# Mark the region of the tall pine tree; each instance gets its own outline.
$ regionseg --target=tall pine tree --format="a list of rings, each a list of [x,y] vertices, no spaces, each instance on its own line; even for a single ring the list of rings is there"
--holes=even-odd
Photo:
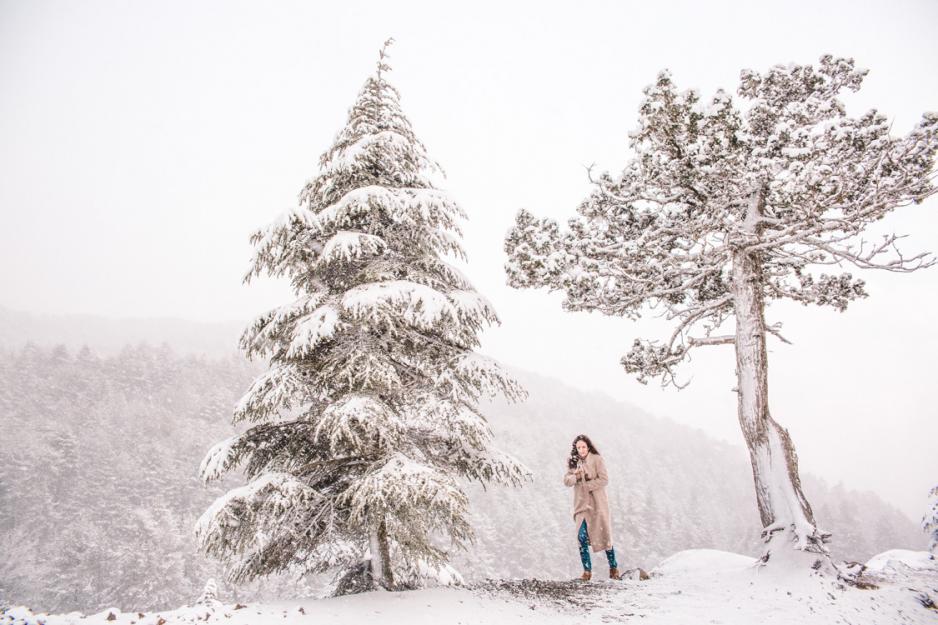
[[[207,482],[242,464],[248,483],[221,496],[203,515],[195,528],[202,551],[229,562],[228,581],[237,582],[280,571],[312,573],[334,570],[364,573],[365,586],[409,587],[422,576],[447,569],[448,546],[467,547],[473,540],[462,479],[519,485],[530,473],[520,462],[492,447],[492,433],[477,405],[481,397],[501,394],[511,400],[523,399],[526,391],[493,361],[474,352],[481,329],[499,321],[491,305],[444,256],[465,258],[458,221],[467,217],[460,207],[431,181],[443,172],[428,156],[400,107],[398,91],[385,80],[387,41],[375,74],[367,79],[332,146],[320,157],[320,171],[300,192],[298,206],[250,236],[256,253],[244,282],[262,273],[289,277],[298,299],[259,316],[244,332],[239,343],[248,357],[269,357],[269,370],[255,381],[234,410],[234,421],[255,423],[249,430],[213,446],[201,464],[200,475]]]

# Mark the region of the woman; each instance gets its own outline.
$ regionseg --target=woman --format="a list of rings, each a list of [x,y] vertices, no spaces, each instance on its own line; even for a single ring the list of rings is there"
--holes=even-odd
[[[610,514],[605,488],[608,483],[608,476],[604,460],[587,436],[581,434],[574,439],[563,484],[574,488],[574,520],[579,527],[578,532],[581,559],[584,571],[580,579],[586,581],[591,580],[591,559],[589,547],[595,552],[604,550],[609,564],[609,574],[611,579],[621,579],[617,566],[612,538]]]

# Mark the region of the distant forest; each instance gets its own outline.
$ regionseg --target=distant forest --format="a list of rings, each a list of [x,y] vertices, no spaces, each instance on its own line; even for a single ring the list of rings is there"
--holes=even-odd
[[[91,348],[43,347],[30,343],[21,348],[0,350],[0,601],[50,612],[81,610],[88,613],[107,608],[154,610],[194,602],[208,578],[215,577],[224,600],[248,600],[317,594],[328,589],[329,577],[295,581],[286,575],[236,589],[223,582],[223,566],[198,554],[191,527],[216,497],[242,483],[236,475],[204,488],[195,473],[210,445],[247,427],[231,425],[231,409],[264,365],[234,355],[223,359],[178,354],[168,345],[130,344],[114,355],[99,356]],[[455,554],[454,564],[467,578],[492,577],[568,578],[580,573],[569,491],[560,483],[571,439],[581,432],[591,435],[609,466],[614,538],[621,568],[650,567],[677,550],[705,547],[756,555],[760,525],[753,496],[751,470],[743,447],[714,441],[698,430],[656,417],[605,396],[575,390],[553,380],[516,370],[531,396],[524,404],[483,404],[501,447],[534,469],[536,480],[521,490],[469,486],[478,541],[472,551]],[[871,493],[848,491],[804,474],[804,487],[821,527],[833,532],[834,559],[861,561],[890,548],[923,549],[925,539],[915,523]]]

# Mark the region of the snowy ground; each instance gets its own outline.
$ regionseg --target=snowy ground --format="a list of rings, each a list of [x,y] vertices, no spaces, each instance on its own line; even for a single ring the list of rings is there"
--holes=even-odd
[[[459,588],[438,588],[396,593],[380,591],[336,598],[241,605],[221,604],[187,606],[157,613],[122,613],[113,609],[87,616],[76,613],[56,615],[34,614],[23,606],[0,612],[0,625],[195,625],[198,621],[234,625],[301,625],[371,623],[387,625],[503,624],[507,623],[580,624],[585,622],[638,623],[645,625],[764,624],[847,625],[904,623],[938,625],[938,609],[925,605],[938,600],[938,564],[928,553],[894,550],[872,558],[862,578],[878,587],[864,590],[846,586],[799,567],[754,568],[752,558],[711,550],[693,550],[677,553],[654,569],[650,580],[614,581],[602,578],[603,570],[596,570],[593,582],[537,580],[494,580]]]

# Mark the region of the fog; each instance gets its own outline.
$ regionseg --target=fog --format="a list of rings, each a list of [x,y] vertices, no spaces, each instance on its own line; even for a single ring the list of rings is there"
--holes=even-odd
[[[509,289],[504,283],[502,239],[519,207],[565,221],[589,190],[585,167],[616,171],[624,165],[642,88],[667,66],[680,88],[735,91],[740,68],[764,69],[775,63],[812,63],[823,53],[853,57],[870,72],[860,92],[847,98],[849,113],[876,107],[892,119],[894,134],[907,133],[924,111],[938,109],[937,3],[780,3],[770,10],[747,3],[445,3],[0,2],[0,264],[0,306],[38,313],[88,313],[114,318],[173,317],[196,321],[243,322],[293,296],[286,283],[270,279],[241,284],[252,252],[247,236],[290,206],[342,123],[384,40],[393,35],[390,80],[397,86],[416,133],[447,172],[447,188],[466,210],[467,274],[498,310],[503,324],[484,334],[483,351],[502,361],[618,398],[736,444],[742,442],[736,418],[733,355],[727,346],[698,350],[682,371],[693,383],[683,391],[640,385],[617,364],[635,337],[664,338],[668,326],[658,319],[630,320],[561,311],[561,295]],[[778,302],[766,311],[770,322],[781,321],[792,346],[770,340],[770,401],[774,418],[790,429],[803,470],[856,489],[871,489],[917,521],[924,511],[928,489],[938,481],[938,411],[930,394],[937,339],[932,320],[938,292],[938,266],[911,275],[862,271],[870,296],[842,313]],[[908,234],[901,249],[938,251],[938,197],[899,210],[876,230]]]

